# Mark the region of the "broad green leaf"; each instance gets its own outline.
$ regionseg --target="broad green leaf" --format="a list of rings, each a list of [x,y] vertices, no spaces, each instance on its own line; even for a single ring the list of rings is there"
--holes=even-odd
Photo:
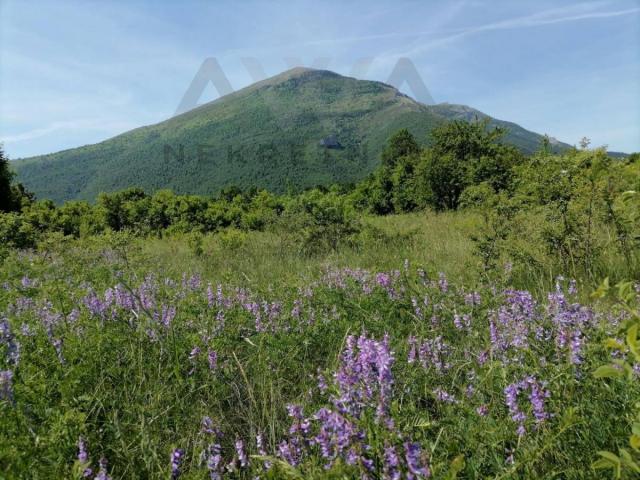
[[[595,378],[618,378],[622,376],[623,372],[618,368],[614,366],[610,365],[603,365],[595,370],[593,374]]]
[[[628,329],[626,338],[627,344],[630,350],[636,358],[640,357],[640,352],[638,348],[637,339],[638,327],[637,323]]]
[[[450,465],[449,475],[451,479],[457,478],[457,474],[463,470],[465,466],[465,460],[463,455],[459,455],[454,458]]]
[[[611,452],[607,451],[598,451],[597,454],[616,465],[620,464],[620,458],[616,455]]]
[[[622,462],[625,466],[631,469],[636,472],[640,472],[640,468],[637,464],[633,459],[630,453],[625,449],[620,449],[620,453]]]
[[[608,348],[612,349],[623,350],[624,349],[624,345],[612,338],[608,338],[605,342],[605,347]]]
[[[602,283],[591,295],[591,297],[595,299],[602,298],[606,295],[609,290],[610,286],[609,283],[609,279],[607,276]]]
[[[616,463],[612,463],[610,460],[606,459],[601,459],[594,461],[592,464],[592,468],[597,469],[603,469],[616,468],[617,464]]]

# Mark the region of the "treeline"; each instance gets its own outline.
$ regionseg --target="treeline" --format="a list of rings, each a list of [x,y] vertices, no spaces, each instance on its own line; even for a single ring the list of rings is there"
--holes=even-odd
[[[2,212],[21,211],[23,207],[31,205],[34,200],[34,195],[28,192],[22,184],[13,182],[14,175],[9,166],[9,162],[5,155],[1,143],[0,145],[0,215]]]
[[[381,215],[431,209],[438,211],[464,208],[478,211],[483,225],[474,237],[484,268],[493,268],[505,255],[532,263],[536,263],[536,252],[555,255],[567,266],[590,269],[600,253],[614,251],[623,256],[630,265],[637,265],[640,245],[640,161],[637,153],[622,160],[609,158],[603,149],[574,149],[554,155],[547,140],[533,156],[525,157],[515,148],[502,142],[505,131],[480,122],[453,121],[433,130],[429,148],[421,148],[407,129],[393,135],[382,155],[380,168],[356,185],[319,187],[296,194],[276,195],[264,190],[227,187],[215,197],[179,195],[165,189],[150,195],[138,188],[100,195],[94,205],[81,201],[70,201],[59,207],[46,200],[36,201],[20,186],[2,187],[12,199],[3,201],[0,219],[0,241],[5,247],[33,248],[43,236],[53,232],[74,237],[86,237],[108,231],[130,231],[137,235],[160,235],[191,232],[214,232],[231,227],[243,230],[283,229],[298,234],[307,251],[334,247],[360,230],[363,213]],[[522,246],[524,231],[531,246]]]

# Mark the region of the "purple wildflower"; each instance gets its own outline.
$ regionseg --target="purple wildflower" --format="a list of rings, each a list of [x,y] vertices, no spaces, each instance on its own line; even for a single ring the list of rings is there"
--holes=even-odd
[[[570,348],[571,352],[570,356],[571,362],[575,365],[581,364],[583,362],[582,353],[582,347],[583,343],[582,338],[582,333],[577,329],[573,334],[570,344]]]
[[[136,299],[125,287],[119,284],[114,287],[115,305],[123,309],[128,311],[132,311],[135,309]]]
[[[475,393],[475,389],[474,385],[470,384],[466,387],[465,391],[465,395],[469,398],[473,397],[473,396]]]
[[[295,299],[294,302],[293,307],[291,311],[291,315],[293,319],[299,320],[301,314],[302,306],[302,301],[299,299]]]
[[[319,371],[318,370],[317,379],[318,383],[318,387],[321,393],[325,393],[328,389],[328,385],[325,376]]]
[[[283,441],[279,444],[278,449],[278,455],[285,461],[289,464],[293,466],[297,466],[300,462],[300,458],[301,452],[299,448],[296,448],[295,442],[291,441]]]
[[[394,446],[386,446],[384,450],[384,455],[383,459],[384,461],[383,468],[384,480],[401,480],[400,464],[400,460],[397,454],[396,450]]]
[[[175,306],[170,306],[162,305],[161,309],[161,313],[160,322],[164,327],[169,328],[176,315],[176,310]]]
[[[201,429],[202,433],[210,435],[213,435],[217,433],[216,429],[214,427],[213,422],[211,418],[207,416],[202,417],[201,425]]]
[[[339,394],[331,400],[341,413],[347,413],[359,419],[363,408],[375,406],[378,419],[386,418],[388,410],[393,382],[391,367],[394,361],[393,355],[389,348],[387,336],[380,342],[362,335],[358,338],[350,335],[347,339],[346,346],[341,356],[341,366],[335,374],[335,380]]]
[[[244,442],[238,436],[234,443],[235,448],[239,463],[241,468],[245,468],[248,464],[248,459],[244,447]]]
[[[421,449],[419,444],[410,442],[404,442],[405,456],[409,473],[407,476],[408,479],[421,478],[426,478],[430,477],[430,471],[426,462],[423,462]]]
[[[488,415],[488,406],[485,404],[483,404],[476,408],[476,412],[479,416],[483,417]]]
[[[100,459],[99,464],[99,470],[97,476],[96,474],[95,480],[111,480],[111,477],[108,475],[107,470],[108,465],[107,461],[104,457]]]
[[[457,404],[458,402],[456,398],[441,388],[436,388],[433,392],[437,400],[446,403]]]
[[[28,323],[23,323],[20,328],[20,331],[22,335],[26,337],[30,337],[34,335],[34,333]]]
[[[103,302],[98,296],[92,289],[83,300],[84,305],[86,306],[92,316],[97,317],[104,319],[107,311],[110,306],[110,302],[105,299]]]
[[[207,298],[207,302],[209,307],[213,307],[215,304],[216,298],[211,284],[210,282],[207,286],[207,290],[206,294]]]
[[[446,276],[443,272],[440,272],[439,275],[438,285],[441,291],[441,292],[446,293],[448,292],[449,285]]]
[[[441,336],[439,336],[434,339],[427,340],[422,343],[419,348],[418,355],[422,367],[426,369],[432,366],[439,372],[447,371],[451,366],[446,360],[450,355],[451,348],[445,342]]]
[[[408,356],[407,363],[411,364],[415,363],[417,354],[416,350],[417,340],[415,336],[411,335],[408,340],[408,342],[410,346],[410,350]]]
[[[219,443],[214,443],[209,446],[207,452],[207,468],[209,471],[211,480],[220,480],[222,477],[221,468],[222,464],[221,447]]]
[[[83,437],[79,437],[77,447],[78,445],[78,451],[77,458],[79,462],[83,468],[82,477],[86,478],[90,477],[93,473],[93,471],[90,467],[89,458],[88,453],[86,447],[86,443]]]
[[[546,419],[550,418],[550,414],[545,412],[545,399],[550,397],[550,392],[544,388],[544,385],[540,383],[534,378],[530,378],[526,380],[530,389],[530,393],[529,397],[536,423],[541,423]]]
[[[419,304],[417,299],[413,296],[411,299],[412,306],[413,306],[416,317],[422,320],[424,319],[424,315],[422,309]]]
[[[499,308],[497,312],[492,312],[490,319],[490,331],[491,347],[494,352],[505,354],[509,349],[518,350],[523,350],[529,348],[529,334],[535,323],[538,318],[535,301],[529,292],[512,290],[507,290],[505,293],[505,303]]]
[[[469,306],[476,306],[480,304],[481,302],[481,298],[479,293],[475,292],[471,292],[471,293],[466,294],[464,300],[465,300],[465,304]]]
[[[194,361],[200,353],[201,351],[200,347],[194,346],[189,355],[189,359],[190,361]]]
[[[202,420],[201,427],[202,432],[208,435],[212,435],[215,439],[214,443],[211,443],[203,453],[206,459],[207,468],[209,472],[211,480],[221,480],[222,476],[222,458],[221,451],[222,451],[220,443],[221,433],[217,428],[213,426],[213,423],[210,417],[205,416]]]
[[[526,432],[525,423],[527,416],[520,408],[518,402],[518,398],[520,394],[528,390],[529,392],[529,399],[535,420],[536,424],[540,424],[551,416],[545,410],[545,399],[550,397],[550,392],[544,388],[544,383],[540,383],[533,377],[527,377],[525,379],[507,386],[504,391],[505,395],[505,402],[508,408],[512,420],[518,425],[517,430],[518,436],[523,436]]]
[[[380,286],[386,289],[387,288],[391,286],[391,278],[389,274],[381,272],[376,275],[376,283]]]
[[[63,340],[60,338],[52,338],[51,342],[56,352],[58,359],[61,364],[65,364],[65,358],[64,358],[62,349],[63,345]]]
[[[465,328],[464,327],[460,316],[457,312],[456,314],[455,312],[453,320],[455,328],[460,330]]]
[[[256,434],[256,446],[258,454],[262,456],[266,456],[268,454],[267,453],[264,447],[264,442],[263,437],[261,433]],[[269,470],[272,466],[271,462],[265,460],[263,463],[263,466],[265,470]]]
[[[524,434],[524,423],[526,416],[520,409],[518,405],[518,396],[522,387],[517,383],[512,383],[506,387],[504,391],[505,397],[505,402],[511,415],[512,420],[518,424],[518,433],[520,437]]]
[[[209,349],[208,352],[207,356],[209,367],[211,371],[215,370],[217,367],[217,360],[218,362],[217,352],[213,350]]]
[[[174,480],[179,478],[181,474],[181,470],[180,470],[184,455],[184,450],[178,448],[173,450],[170,457],[171,469],[171,479]]]
[[[485,364],[488,360],[489,358],[489,350],[485,350],[481,352],[480,352],[477,358],[478,364],[481,366]]]
[[[6,355],[7,363],[15,367],[19,364],[21,347],[15,336],[11,331],[8,319],[0,316],[0,346],[5,345],[6,347]]]
[[[339,413],[322,407],[313,417],[319,422],[319,432],[311,441],[312,444],[319,446],[322,457],[329,461],[325,466],[328,470],[333,464],[336,458],[345,456],[353,444],[357,443],[363,438],[363,434],[359,431],[353,423]]]
[[[88,460],[88,454],[86,448],[86,444],[83,438],[84,437],[79,437],[78,444],[77,443],[78,449],[78,460],[83,463],[87,462]]]

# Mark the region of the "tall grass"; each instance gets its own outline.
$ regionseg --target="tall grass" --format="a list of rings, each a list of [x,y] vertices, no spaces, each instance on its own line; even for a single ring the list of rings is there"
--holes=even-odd
[[[481,274],[470,236],[481,220],[471,213],[419,214],[373,218],[353,245],[312,257],[296,252],[283,233],[229,231],[196,239],[190,236],[143,240],[121,235],[45,243],[40,252],[13,252],[0,268],[1,370],[12,374],[0,387],[0,478],[80,478],[86,467],[96,476],[100,457],[106,457],[111,478],[171,478],[171,453],[181,448],[180,479],[209,478],[213,436],[200,428],[204,416],[225,434],[220,441],[225,478],[391,478],[385,449],[396,448],[403,478],[411,472],[406,445],[420,445],[419,461],[436,478],[598,478],[589,466],[597,450],[612,450],[627,437],[627,418],[640,391],[617,382],[592,381],[591,372],[609,357],[601,342],[622,318],[608,306],[587,304],[590,286],[576,292],[568,280],[555,285],[553,260],[544,256],[550,278]],[[342,418],[356,426],[363,438],[349,440],[355,460],[345,452],[327,458],[319,447],[322,407],[338,412],[337,397],[349,399]],[[375,361],[390,356],[388,376],[354,377],[352,387],[373,390],[358,401],[334,374],[341,371],[362,372],[374,354],[363,355],[350,367],[349,346],[356,338],[376,351]],[[288,415],[288,404],[300,406],[310,433],[290,433],[298,420]],[[281,445],[302,442],[299,463],[287,463]],[[510,388],[521,388],[515,402],[525,418],[517,420],[505,392]],[[537,388],[546,393],[542,414],[529,398]],[[78,438],[86,440],[89,460],[77,460]],[[243,440],[250,464],[243,467],[235,443]],[[264,453],[255,446],[256,434],[264,436]],[[327,384],[326,392],[319,386],[319,374]],[[512,289],[534,291],[532,297]]]

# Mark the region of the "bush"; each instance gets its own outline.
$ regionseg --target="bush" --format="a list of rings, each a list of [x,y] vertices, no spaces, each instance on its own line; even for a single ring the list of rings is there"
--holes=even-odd
[[[14,212],[0,214],[0,244],[6,247],[23,249],[35,247],[38,237],[38,232],[33,228],[32,224],[26,221],[23,216]]]
[[[227,249],[233,251],[238,250],[243,247],[246,243],[247,239],[247,233],[239,229],[233,228],[228,228],[224,230],[217,234],[217,237],[223,249]]]
[[[361,230],[361,226],[354,211],[350,207],[344,197],[332,192],[324,194],[318,190],[314,190],[291,199],[286,208],[279,226],[298,248],[299,251],[305,254],[314,254],[336,250],[339,246],[351,243],[355,235]]]

